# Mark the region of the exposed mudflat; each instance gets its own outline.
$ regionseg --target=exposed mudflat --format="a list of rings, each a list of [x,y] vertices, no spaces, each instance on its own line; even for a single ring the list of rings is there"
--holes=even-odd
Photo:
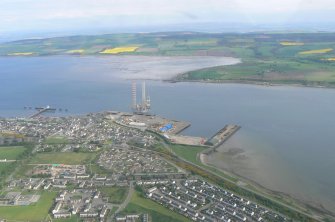
[[[172,57],[156,56],[111,56],[102,59],[104,59],[113,65],[113,69],[120,73],[120,77],[126,79],[139,79],[162,80],[167,80],[171,79],[179,74],[190,71],[205,68],[217,66],[228,65],[233,65],[241,62],[240,59],[231,57],[202,56],[176,56]]]

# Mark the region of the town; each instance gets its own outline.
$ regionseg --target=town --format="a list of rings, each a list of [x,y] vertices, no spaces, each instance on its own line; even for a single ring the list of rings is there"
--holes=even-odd
[[[2,174],[6,179],[3,185],[0,200],[1,207],[12,206],[34,206],[44,199],[48,191],[51,196],[51,202],[47,211],[48,216],[55,219],[70,218],[77,218],[85,221],[90,218],[96,221],[155,221],[157,216],[144,208],[132,209],[134,199],[138,198],[142,201],[150,201],[174,212],[175,215],[185,221],[285,221],[286,217],[281,214],[206,181],[200,176],[194,174],[180,166],[179,162],[165,156],[170,152],[168,142],[177,143],[169,138],[183,137],[177,134],[190,125],[186,122],[171,120],[151,115],[130,114],[117,112],[105,112],[103,113],[93,113],[81,116],[53,117],[42,116],[32,119],[17,118],[13,119],[0,119],[0,144],[9,148],[30,147],[30,152],[17,156],[17,159],[5,159],[3,164],[15,164],[16,169],[7,174]],[[212,138],[203,140],[199,145],[210,150],[228,138],[238,127],[233,126],[225,128]],[[187,138],[183,140],[188,147],[191,141],[200,141]],[[212,144],[206,145],[209,140]]]

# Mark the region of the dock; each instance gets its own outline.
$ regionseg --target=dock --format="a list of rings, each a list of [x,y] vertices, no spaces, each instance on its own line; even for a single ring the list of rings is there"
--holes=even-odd
[[[216,148],[223,144],[226,141],[240,129],[241,127],[237,125],[226,125],[225,127],[220,130],[213,136],[205,142],[205,145],[212,147],[210,148],[205,150],[203,153],[208,155],[209,154],[216,151]]]
[[[205,152],[209,153],[215,151],[215,149],[223,143],[239,130],[241,126],[230,124],[225,126],[221,129],[213,136],[209,139],[202,137],[188,136],[179,134],[192,125],[189,122],[171,119],[166,118],[154,115],[146,114],[139,114],[119,112],[109,112],[108,118],[113,120],[120,124],[125,126],[137,128],[143,130],[148,130],[155,133],[159,134],[164,137],[172,143],[177,144],[195,146],[199,146],[208,147]]]

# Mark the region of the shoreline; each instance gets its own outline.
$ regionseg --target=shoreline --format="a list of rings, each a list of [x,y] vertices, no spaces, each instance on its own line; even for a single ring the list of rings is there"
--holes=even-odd
[[[328,86],[326,85],[312,85],[314,84],[306,85],[298,83],[276,83],[259,81],[241,80],[189,80],[185,79],[181,80],[175,79],[171,79],[169,80],[162,80],[163,82],[174,83],[189,83],[218,84],[236,84],[251,85],[268,87],[283,86],[299,88],[303,88],[330,89],[335,89],[335,85]],[[181,73],[177,76],[182,75]]]
[[[279,201],[284,201],[284,203],[288,200],[293,200],[294,202],[292,206],[296,207],[303,211],[305,210],[312,209],[321,214],[326,214],[335,218],[335,212],[330,211],[324,207],[321,203],[313,202],[308,201],[294,196],[284,192],[273,190],[263,185],[256,181],[239,174],[239,173],[230,170],[226,168],[221,168],[212,164],[208,163],[207,154],[200,154],[198,157],[201,163],[208,167],[214,168],[219,171],[238,180],[236,184],[239,186],[244,187],[250,185],[251,189],[269,196],[269,197]],[[240,182],[244,184],[241,185],[237,184]]]

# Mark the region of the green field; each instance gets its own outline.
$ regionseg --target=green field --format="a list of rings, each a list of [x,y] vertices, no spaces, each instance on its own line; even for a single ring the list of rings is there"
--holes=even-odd
[[[91,159],[95,157],[96,153],[83,153],[65,152],[62,152],[58,153],[39,153],[32,157],[32,159],[28,162],[31,164],[67,164],[71,165],[80,164],[84,164],[91,160]]]
[[[179,214],[174,212],[155,202],[148,199],[142,197],[136,192],[135,191],[130,202],[125,209],[123,213],[147,213],[152,217],[152,221],[167,222],[187,222],[192,221],[187,218]]]
[[[8,146],[4,147],[0,146],[0,159],[16,160],[19,156],[23,154],[26,149],[25,147],[19,146]]]
[[[3,179],[2,177],[6,177],[10,172],[14,171],[14,167],[13,163],[0,163],[0,181],[4,180]]]
[[[9,165],[11,164],[9,163],[0,163],[0,175],[1,173],[2,172],[7,170]]]
[[[98,189],[104,194],[102,195],[109,198],[109,202],[120,204],[121,203],[125,200],[126,197],[128,192],[128,188],[126,187],[103,187]]]
[[[68,139],[63,137],[57,137],[53,136],[55,137],[49,137],[45,139],[44,143],[49,144],[64,144],[68,143]]]
[[[172,145],[171,143],[170,147],[177,156],[189,161],[195,164],[201,164],[197,157],[199,153],[205,150],[207,148],[191,146],[177,145]]]
[[[0,159],[15,160],[19,160],[25,157],[26,154],[25,153],[27,150],[27,148],[22,146],[7,146],[5,147],[1,146],[0,149]],[[5,181],[4,178],[5,178],[11,174],[20,163],[20,161],[16,161],[14,162],[4,162],[0,163],[0,186],[4,185],[1,183]]]
[[[0,218],[8,220],[23,221],[32,221],[32,222],[44,220],[47,216],[50,208],[52,205],[54,197],[55,199],[56,193],[54,192],[42,192],[39,200],[36,204],[27,206],[16,206],[4,207],[0,207]]]

